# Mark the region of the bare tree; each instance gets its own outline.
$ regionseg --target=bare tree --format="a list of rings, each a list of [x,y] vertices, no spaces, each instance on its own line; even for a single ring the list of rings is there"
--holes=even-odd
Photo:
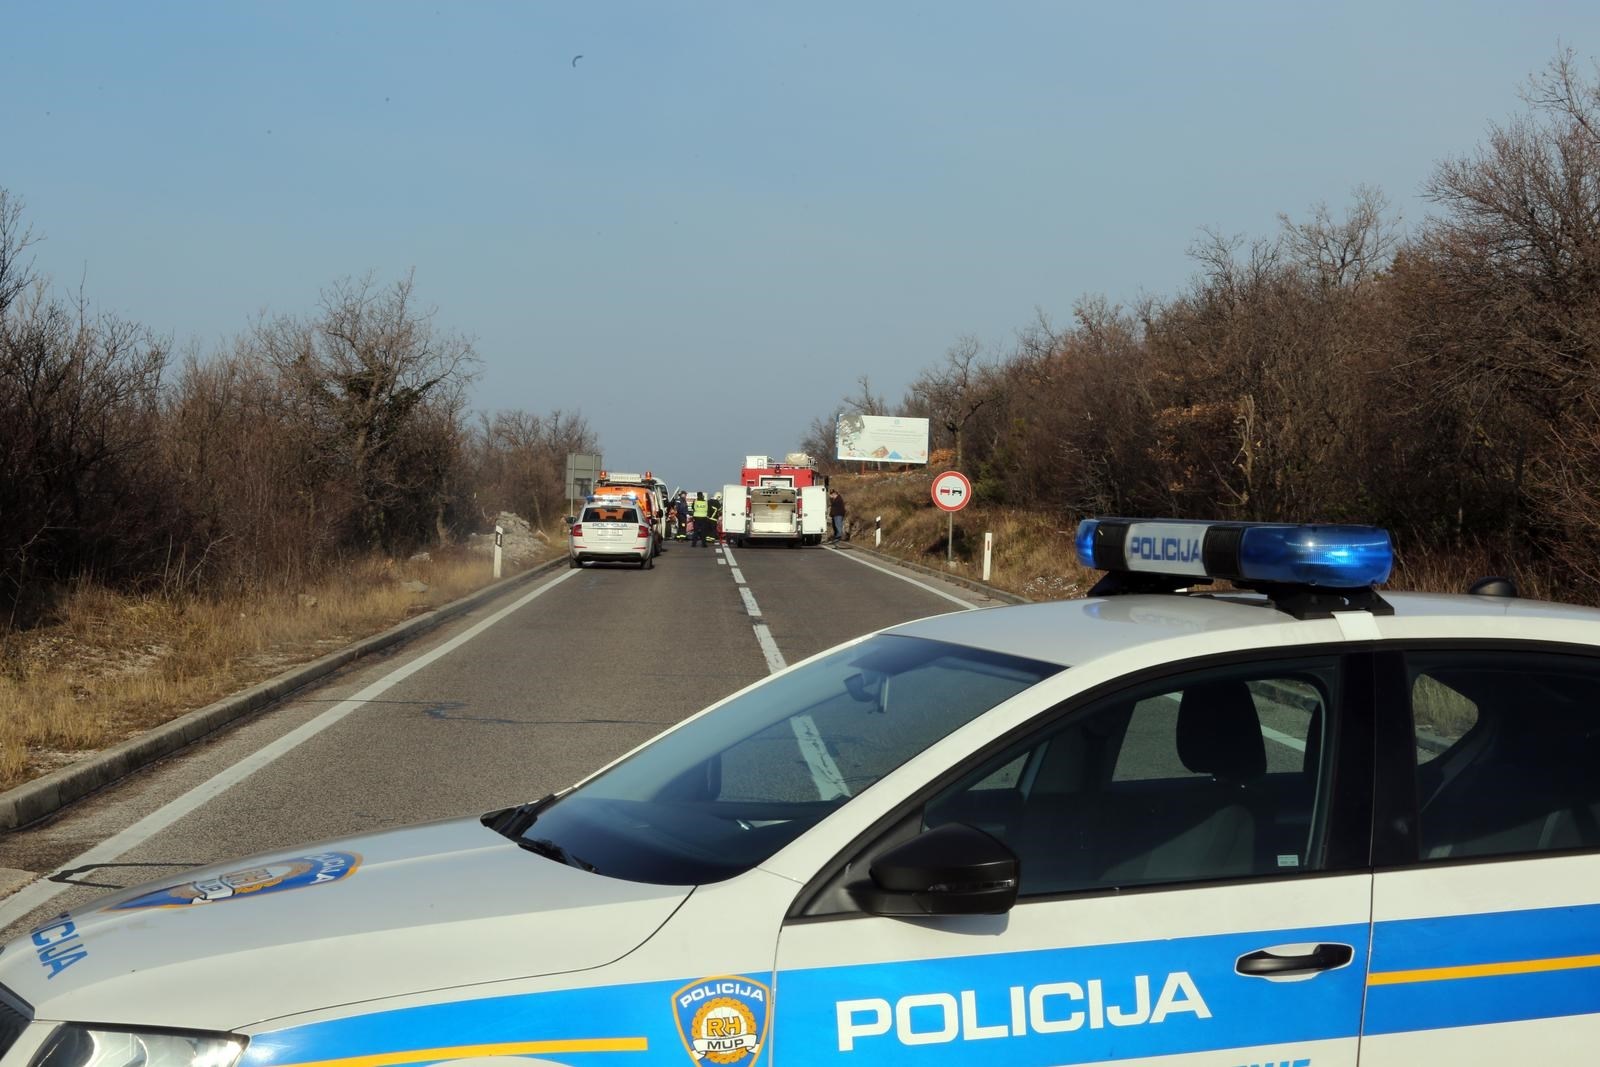
[[[880,416],[889,414],[887,402],[883,396],[872,391],[869,377],[864,374],[857,378],[858,393],[844,398],[843,403],[854,414]]]
[[[600,442],[581,413],[556,409],[544,416],[520,410],[500,411],[491,416],[483,415],[474,436],[473,483],[480,516],[485,520],[504,509],[529,517],[537,527],[549,516],[563,513],[567,502],[564,477],[566,456],[573,453],[598,453]]]
[[[0,187],[0,317],[4,316],[18,297],[35,283],[35,278],[28,250],[38,240],[24,218],[22,201]]]
[[[1377,187],[1361,185],[1354,190],[1351,203],[1342,219],[1335,219],[1325,202],[1314,205],[1310,219],[1298,223],[1282,213],[1279,218],[1287,254],[1325,288],[1352,286],[1372,281],[1389,265],[1400,238],[1400,219],[1390,214],[1388,201]]]
[[[837,408],[827,416],[813,418],[800,443],[800,449],[811,456],[821,469],[829,472],[838,469],[837,452],[837,421],[843,409]]]
[[[76,305],[58,302],[37,286],[29,297],[13,301],[0,320],[0,517],[0,601],[25,608],[41,587],[92,569],[108,582],[135,578],[151,564],[174,516],[155,447],[161,374],[166,360],[166,346],[141,327],[109,315],[93,315],[81,297]]]
[[[963,460],[963,432],[976,415],[998,397],[998,386],[991,372],[991,364],[983,360],[982,346],[974,337],[961,338],[947,350],[942,364],[925,370],[911,386],[912,395],[925,404],[929,419],[949,437],[957,467]]]
[[[391,286],[379,288],[371,277],[338,282],[322,293],[319,313],[312,321],[281,317],[258,323],[253,336],[260,353],[279,375],[290,412],[309,429],[339,471],[346,472],[359,501],[360,536],[369,546],[381,546],[396,532],[393,512],[415,488],[413,471],[395,463],[409,434],[432,402],[455,391],[472,377],[476,359],[470,342],[458,335],[433,328],[433,311],[416,308],[411,275]]]
[[[1438,209],[1396,259],[1392,297],[1408,359],[1407,386],[1424,390],[1421,411],[1434,425],[1455,427],[1452,463],[1467,487],[1461,494],[1466,529],[1487,529],[1499,537],[1541,532],[1579,555],[1600,549],[1600,513],[1587,495],[1600,467],[1600,443],[1590,431],[1593,397],[1600,392],[1600,137],[1600,79],[1586,79],[1564,52],[1523,93],[1530,110],[1506,122],[1490,125],[1485,141],[1472,152],[1440,163],[1426,188]]]

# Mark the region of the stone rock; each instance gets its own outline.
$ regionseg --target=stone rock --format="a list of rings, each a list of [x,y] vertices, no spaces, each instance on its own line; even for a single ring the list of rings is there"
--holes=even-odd
[[[408,592],[415,594],[419,594],[427,592],[429,588],[428,584],[419,580],[409,580],[400,583],[400,588]]]
[[[419,551],[408,558],[408,562],[431,562],[431,554],[426,551]]]
[[[534,531],[526,520],[514,513],[500,512],[493,524],[503,528],[502,543],[502,552],[505,562],[518,564],[536,559],[544,554],[548,538],[540,531]],[[491,527],[490,532],[470,535],[467,540],[468,551],[478,554],[491,555],[494,547],[494,534]]]
[[[304,593],[298,593],[297,598],[298,606],[302,609],[311,609],[317,607],[319,602],[316,596]]]

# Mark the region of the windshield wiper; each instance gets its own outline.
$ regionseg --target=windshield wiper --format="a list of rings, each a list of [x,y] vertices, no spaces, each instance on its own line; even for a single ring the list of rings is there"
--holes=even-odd
[[[481,822],[490,829],[514,840],[534,824],[540,810],[555,798],[553,792],[538,800],[488,813],[482,817]]]
[[[569,853],[561,846],[552,840],[544,838],[518,839],[519,847],[562,863],[593,873],[597,873],[597,867]]]

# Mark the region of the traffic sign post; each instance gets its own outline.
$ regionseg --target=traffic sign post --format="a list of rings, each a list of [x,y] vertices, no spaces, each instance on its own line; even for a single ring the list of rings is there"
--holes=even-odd
[[[936,506],[947,512],[947,565],[953,565],[953,514],[966,506],[971,495],[971,483],[966,476],[957,471],[947,471],[938,475],[933,481],[931,491],[932,499]]]

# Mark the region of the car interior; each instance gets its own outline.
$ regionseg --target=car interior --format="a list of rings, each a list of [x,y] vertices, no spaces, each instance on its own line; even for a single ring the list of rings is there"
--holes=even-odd
[[[1003,840],[1019,855],[1023,896],[1167,882],[1288,874],[1308,867],[1329,681],[1314,671],[1302,674],[1204,679],[1178,690],[1106,702],[1072,715],[1048,733],[941,795],[926,807],[924,826],[965,821]],[[1263,731],[1264,709],[1276,725]]]

